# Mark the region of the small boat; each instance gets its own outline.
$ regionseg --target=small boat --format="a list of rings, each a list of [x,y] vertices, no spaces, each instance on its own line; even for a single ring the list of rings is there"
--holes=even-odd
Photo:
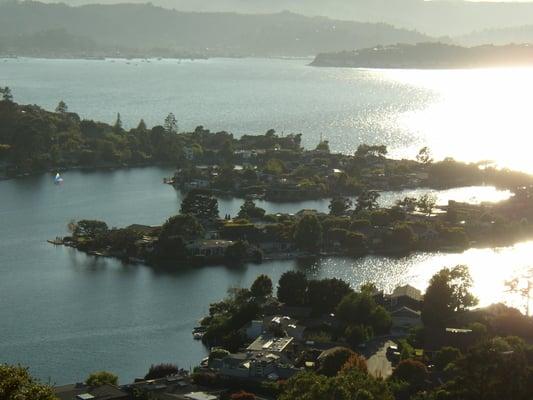
[[[54,179],[54,183],[57,185],[62,184],[64,181],[62,177],[61,177],[59,173],[56,173],[56,175]]]
[[[193,334],[193,338],[196,340],[201,340],[205,333],[203,332],[196,332]]]

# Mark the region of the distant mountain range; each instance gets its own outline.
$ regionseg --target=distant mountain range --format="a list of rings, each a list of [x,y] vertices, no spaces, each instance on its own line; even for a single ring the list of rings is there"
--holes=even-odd
[[[249,13],[275,13],[285,10],[310,16],[323,16],[335,19],[350,20],[366,22],[381,22],[408,29],[414,29],[433,36],[457,36],[480,30],[533,25],[533,2],[503,2],[481,1],[443,0],[426,1],[422,0],[150,0],[155,5],[187,11],[219,11]],[[117,3],[125,0],[61,0],[69,4],[106,3]],[[148,0],[127,0],[131,2],[144,3]],[[60,0],[45,0],[54,3]]]
[[[375,47],[361,50],[319,54],[312,63],[313,66],[332,67],[379,68],[406,68],[423,69],[499,67],[518,66],[533,66],[533,45],[512,45],[498,46],[488,45],[472,47],[464,47],[439,43],[422,43],[415,45],[406,45],[408,44]]]
[[[471,46],[480,45],[486,43],[491,43],[497,45],[502,45],[510,43],[533,43],[533,24],[523,26],[507,28],[493,29],[489,29],[475,32],[455,38],[455,41],[464,45]]]
[[[92,5],[73,7],[62,4],[4,1],[0,6],[0,53],[13,53],[19,55],[53,56],[106,55],[170,55],[193,54],[197,56],[313,56],[321,52],[373,46],[377,44],[412,43],[430,40],[429,36],[413,31],[395,28],[391,25],[334,20],[323,17],[308,17],[288,12],[257,15],[229,13],[199,13],[174,11],[147,4]]]

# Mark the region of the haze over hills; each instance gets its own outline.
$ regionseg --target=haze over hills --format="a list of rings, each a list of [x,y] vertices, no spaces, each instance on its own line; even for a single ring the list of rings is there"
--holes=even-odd
[[[322,52],[373,46],[377,44],[412,43],[430,40],[427,35],[387,25],[334,20],[322,17],[307,17],[288,12],[272,14],[251,15],[232,13],[195,13],[170,10],[145,4],[92,5],[73,7],[62,4],[47,4],[36,2],[5,2],[0,4],[0,52],[27,55],[42,55],[46,56],[92,54],[109,55],[119,53],[125,55],[168,55],[189,53],[208,56],[222,55],[289,56],[309,56]]]
[[[506,1],[502,2],[484,1],[473,2],[459,0],[435,1],[413,0],[270,0],[152,0],[152,4],[185,11],[220,11],[250,13],[274,13],[286,10],[310,16],[325,16],[336,19],[388,23],[402,28],[418,30],[432,36],[457,36],[480,30],[513,27],[533,24],[533,2],[518,2]],[[122,0],[62,0],[68,4],[107,3],[118,3]],[[144,3],[148,0],[128,0],[132,2]],[[53,2],[58,0],[47,0]]]

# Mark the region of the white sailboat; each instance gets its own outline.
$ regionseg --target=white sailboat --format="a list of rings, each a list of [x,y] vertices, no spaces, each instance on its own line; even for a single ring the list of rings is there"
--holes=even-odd
[[[56,184],[60,184],[63,183],[64,180],[63,179],[58,172],[57,174],[56,172],[56,175],[54,179],[54,183]]]

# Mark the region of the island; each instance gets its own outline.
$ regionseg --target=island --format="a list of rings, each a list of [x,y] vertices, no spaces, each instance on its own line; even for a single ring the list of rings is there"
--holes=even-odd
[[[445,206],[435,206],[435,200],[426,194],[417,199],[408,197],[400,200],[392,207],[378,207],[379,192],[365,191],[359,194],[354,205],[349,198],[336,197],[331,200],[328,214],[305,209],[295,214],[267,214],[249,198],[244,200],[238,215],[220,217],[217,200],[208,189],[193,189],[188,192],[181,205],[180,214],[171,217],[161,226],[149,226],[134,224],[124,228],[111,228],[103,221],[83,220],[70,223],[71,235],[51,241],[55,244],[63,244],[97,256],[111,256],[125,260],[172,268],[183,268],[201,265],[237,264],[275,259],[294,259],[303,257],[346,256],[358,257],[369,254],[403,255],[413,251],[455,251],[473,247],[505,245],[533,238],[533,188],[529,187],[517,189],[511,198],[500,203],[475,205],[451,201]]]
[[[399,44],[387,46],[379,46],[351,51],[347,51],[318,54],[310,65],[320,67],[382,68],[436,69],[470,68],[505,67],[516,66],[533,66],[533,46],[526,44],[521,45],[515,44],[502,45],[498,46],[492,45],[484,45],[472,47],[465,47],[443,43],[427,42],[415,44]]]

